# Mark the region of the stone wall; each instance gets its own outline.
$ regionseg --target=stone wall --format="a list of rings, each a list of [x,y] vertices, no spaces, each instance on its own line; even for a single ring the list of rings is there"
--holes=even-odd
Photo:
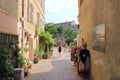
[[[119,5],[120,1],[118,0],[83,0],[83,1],[80,7],[80,4],[79,7],[80,11],[79,16],[80,24],[80,28],[79,33],[80,31],[79,37],[79,41],[78,41],[79,46],[80,46],[82,42],[82,38],[84,38],[85,42],[87,42],[88,46],[89,51],[90,49],[91,57],[91,74],[92,80],[119,80],[120,78],[120,67],[119,69],[120,63],[120,50],[119,52],[120,46],[120,38],[118,34],[120,33],[119,25],[120,25],[119,21],[120,17],[119,15],[120,13],[120,7]],[[98,51],[93,49],[93,31],[96,26],[101,25],[99,24],[104,24],[105,26],[105,50],[104,52]]]
[[[106,29],[106,53],[108,57],[109,63],[110,80],[120,80],[120,35],[119,37],[120,31],[120,7],[119,3],[120,5],[120,0],[105,0],[105,13]]]
[[[10,14],[16,17],[17,17],[18,13],[18,1],[16,0],[0,0],[0,8],[1,8]]]
[[[18,2],[15,0],[9,1],[11,0],[0,0],[0,33],[1,33],[9,34],[18,35],[17,28],[17,21],[18,7]]]
[[[27,44],[27,38],[29,38],[28,42],[29,42],[28,46],[29,44],[29,50],[26,54],[25,56],[24,54],[25,57],[31,59],[29,60],[33,60],[34,56],[34,54],[35,50],[38,45],[37,43],[39,42],[36,42],[37,38],[36,36],[35,38],[35,27],[37,24],[37,17],[38,19],[37,14],[38,12],[40,15],[40,22],[39,20],[40,23],[39,28],[40,30],[44,30],[44,25],[45,19],[44,8],[42,8],[40,4],[42,3],[40,2],[44,0],[38,1],[40,0],[31,0],[27,1],[29,0],[24,0],[24,27],[25,31],[29,34],[25,39],[24,37],[24,46],[26,42]],[[28,7],[28,2],[30,2],[29,6],[31,4],[33,7],[33,14],[32,12],[33,16],[33,21],[30,21],[28,18],[28,10],[29,12]],[[43,6],[45,5],[44,3]]]

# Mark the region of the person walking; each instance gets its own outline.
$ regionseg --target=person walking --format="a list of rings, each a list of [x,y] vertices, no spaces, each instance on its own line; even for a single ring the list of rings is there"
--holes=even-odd
[[[58,47],[59,56],[61,56],[62,47],[60,43]]]
[[[86,72],[87,69],[88,71],[88,65],[90,65],[91,64],[86,62],[90,61],[90,53],[88,49],[87,48],[87,43],[85,43],[84,47],[83,45],[84,49],[81,50],[79,55],[82,63],[84,66],[84,70],[82,71]],[[90,67],[91,66],[89,66],[89,67]]]
[[[72,47],[70,47],[70,51],[71,57],[71,61],[74,61],[74,48]]]
[[[79,74],[80,66],[80,58],[79,54],[80,56],[80,52],[82,49],[81,45],[79,48],[78,46],[77,53],[77,59],[76,66],[78,75]]]

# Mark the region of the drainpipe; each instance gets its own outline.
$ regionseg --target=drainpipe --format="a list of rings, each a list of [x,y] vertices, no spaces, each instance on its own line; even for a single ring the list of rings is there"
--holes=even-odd
[[[22,0],[22,19],[21,17],[22,21],[22,25],[21,38],[21,52],[23,55],[23,49],[24,51],[23,47],[24,49],[24,45],[23,41],[24,43],[23,37],[24,39],[24,0]]]

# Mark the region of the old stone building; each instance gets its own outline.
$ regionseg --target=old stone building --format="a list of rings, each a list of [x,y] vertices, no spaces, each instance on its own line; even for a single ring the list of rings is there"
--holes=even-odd
[[[77,33],[78,32],[77,25],[74,20],[73,21],[69,21],[58,23],[54,23],[55,27],[61,27],[62,29],[61,34],[62,32],[61,36],[56,37],[57,42],[62,41],[64,43],[65,43],[65,39],[64,38],[65,34],[64,33],[66,29],[69,29],[73,31],[73,33]]]
[[[14,0],[10,1],[11,0],[1,0],[0,3],[0,48],[3,46],[5,46],[10,49],[12,47],[9,45],[12,45],[12,42],[16,42],[18,38],[19,33],[18,32],[17,22],[18,10],[18,1]],[[15,5],[10,5],[13,4]]]
[[[38,38],[35,33],[35,28],[39,29],[38,30],[42,29],[42,30],[44,29],[45,15],[45,0],[22,0],[24,1],[20,0],[19,0],[19,4],[24,3],[24,5],[22,5],[22,10],[20,7],[19,10],[21,14],[20,15],[23,20],[23,23],[21,20],[20,22],[22,25],[20,32],[21,33],[21,37],[18,39],[21,40],[23,39],[23,42],[21,44],[21,48],[23,49],[23,53],[25,53],[24,56],[27,56],[25,57],[31,60],[33,60],[34,56],[34,54],[35,50],[38,45]],[[28,51],[25,51],[25,49],[28,49]]]
[[[45,0],[11,0],[13,1],[9,0],[1,0],[0,3],[0,47],[2,47],[2,45],[7,45],[5,46],[10,47],[11,43],[11,41],[15,43],[18,42],[19,42],[19,46],[21,50],[21,51],[24,55],[26,58],[27,59],[33,60],[34,56],[34,52],[36,48],[38,45],[38,38],[35,33],[35,28],[39,29],[37,30],[44,29],[45,15]]]
[[[120,11],[120,0],[78,0],[79,14],[79,24],[80,22],[79,29],[78,43],[79,47],[81,45],[85,42],[87,42],[88,48],[90,50],[91,60],[91,80],[120,80],[120,50],[120,39],[119,35],[120,31]]]
[[[77,33],[77,25],[73,19],[73,21],[69,21],[58,23],[53,24],[57,27],[61,27],[59,26],[63,27],[63,33],[64,31],[64,30],[69,29],[70,29],[75,33]]]

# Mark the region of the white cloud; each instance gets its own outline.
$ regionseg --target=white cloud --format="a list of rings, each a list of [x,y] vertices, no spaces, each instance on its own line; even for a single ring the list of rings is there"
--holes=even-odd
[[[68,10],[72,9],[77,8],[77,0],[46,0],[46,5],[45,3],[46,7],[46,10],[49,10],[51,12],[57,12],[57,13],[63,10]]]
[[[79,0],[47,0],[45,1],[46,9],[45,7],[46,11],[45,14],[46,12],[46,14],[54,17],[54,19],[55,17],[54,22],[57,21],[58,21],[59,18],[61,21],[61,19],[66,20],[71,20],[76,19],[76,18],[78,14],[77,11],[78,13],[78,8],[77,3],[78,5],[77,1]],[[50,19],[49,19],[45,19],[48,20],[49,23]],[[47,15],[46,18],[48,18]]]
[[[69,16],[64,16],[65,21],[66,20],[70,20],[69,21],[73,20],[73,18]]]

